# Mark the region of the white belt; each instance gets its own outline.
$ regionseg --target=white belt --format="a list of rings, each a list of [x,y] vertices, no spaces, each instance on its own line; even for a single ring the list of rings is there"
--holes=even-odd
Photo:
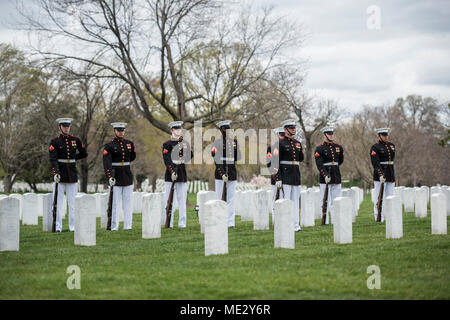
[[[280,164],[289,165],[299,165],[299,162],[295,161],[280,161]]]
[[[58,162],[63,163],[76,163],[76,160],[74,159],[58,159]]]
[[[394,161],[383,161],[385,162],[380,162],[380,164],[385,165],[393,165],[394,163]]]
[[[234,162],[234,158],[221,158],[222,161],[233,162]]]
[[[114,162],[113,161],[112,166],[129,166],[130,164],[130,162]]]
[[[182,160],[173,160],[172,162],[175,164],[182,164],[186,161]]]
[[[340,165],[336,162],[329,162],[322,164],[325,166],[331,166],[338,165],[336,166]]]

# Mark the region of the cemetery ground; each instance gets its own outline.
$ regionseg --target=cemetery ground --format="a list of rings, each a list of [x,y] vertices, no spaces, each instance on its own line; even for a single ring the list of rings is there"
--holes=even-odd
[[[413,212],[403,214],[403,238],[395,240],[385,238],[385,224],[376,224],[373,220],[373,206],[370,197],[366,195],[353,226],[353,244],[333,244],[333,226],[320,226],[320,220],[315,221],[316,227],[304,227],[303,232],[295,233],[295,249],[275,249],[273,225],[266,231],[253,230],[253,222],[243,222],[236,216],[236,229],[229,229],[228,239],[229,251],[227,255],[204,256],[204,239],[194,207],[196,200],[196,194],[188,194],[187,229],[177,229],[178,216],[176,212],[173,229],[162,229],[161,239],[142,239],[141,214],[133,214],[133,230],[123,232],[121,223],[118,233],[100,229],[100,218],[97,218],[97,245],[90,247],[74,246],[74,233],[68,232],[67,217],[64,221],[63,232],[57,234],[42,231],[42,216],[38,226],[20,226],[20,252],[0,252],[0,299],[117,299],[202,300],[207,299],[254,300],[352,299],[450,299],[450,237],[446,235],[431,235],[431,216],[429,210],[427,218],[416,218]],[[80,268],[81,289],[69,290],[66,284],[72,273],[67,273],[67,268],[73,264]],[[367,283],[372,274],[367,272],[368,267],[373,265],[380,267],[380,289],[369,289]]]

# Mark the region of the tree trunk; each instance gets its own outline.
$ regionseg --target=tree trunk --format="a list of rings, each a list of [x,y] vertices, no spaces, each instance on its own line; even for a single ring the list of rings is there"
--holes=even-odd
[[[152,178],[152,192],[156,192],[156,187],[157,175],[155,174],[153,174],[151,178]]]
[[[209,191],[215,191],[215,180],[214,171],[213,174],[208,176],[208,186]]]
[[[11,192],[13,184],[12,177],[5,173],[3,181],[4,188],[4,192],[5,194],[9,194]]]
[[[80,179],[81,180],[80,185],[80,191],[86,193],[87,193],[88,179],[89,168],[88,166],[87,159],[83,159],[81,162]]]
[[[37,184],[35,183],[29,182],[31,181],[26,181],[29,186],[30,186],[31,190],[35,191],[34,192],[34,193],[38,193]]]
[[[307,181],[307,187],[310,188],[313,186],[313,172],[312,153],[312,148],[311,137],[308,137],[305,139],[306,143],[306,147],[305,162],[307,169],[306,173]]]

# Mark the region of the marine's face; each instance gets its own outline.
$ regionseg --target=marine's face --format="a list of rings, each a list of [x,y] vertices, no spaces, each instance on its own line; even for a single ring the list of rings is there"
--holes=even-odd
[[[296,127],[294,126],[288,126],[284,128],[285,132],[285,134],[289,135],[291,137],[295,135],[296,133]]]
[[[333,141],[334,139],[334,133],[325,133],[325,137],[330,141]]]
[[[171,130],[172,134],[177,137],[181,136],[182,132],[182,128],[174,128],[172,129]]]
[[[64,135],[68,135],[70,132],[70,128],[71,128],[69,124],[69,126],[65,125],[60,125],[60,129],[61,131]]]
[[[114,132],[117,137],[122,138],[124,137],[125,133],[125,129],[122,130],[114,129]]]
[[[380,134],[379,136],[381,141],[386,142],[388,142],[389,138],[388,134]]]

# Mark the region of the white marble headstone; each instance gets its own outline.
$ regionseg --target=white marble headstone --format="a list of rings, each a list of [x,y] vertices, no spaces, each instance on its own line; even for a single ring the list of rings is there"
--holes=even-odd
[[[265,191],[267,192],[267,198],[268,202],[267,204],[268,212],[271,213],[273,209],[273,202],[274,196],[273,198],[272,190],[270,189]]]
[[[10,194],[10,198],[11,197],[18,199],[20,203],[19,213],[20,215],[20,220],[22,220],[22,213],[23,199],[23,195],[21,194]]]
[[[430,189],[430,195],[436,194],[437,193],[441,193],[442,191],[440,186],[432,186]]]
[[[161,213],[161,201],[162,193],[147,193],[142,198],[142,239],[146,239],[161,238]]]
[[[43,206],[43,214],[42,225],[43,231],[47,232],[51,232],[52,231],[53,219],[53,201],[54,199],[53,194],[46,194],[44,198],[43,196],[42,202]]]
[[[402,206],[403,206],[404,200],[403,191],[404,193],[404,187],[394,187],[394,194],[395,196],[399,196],[399,197],[401,201]]]
[[[102,229],[106,229],[108,220],[107,213],[109,198],[109,193],[103,193],[99,194],[96,194],[97,214],[99,213],[100,215],[100,225]]]
[[[143,192],[133,192],[133,213],[142,213],[143,207],[142,209],[143,201]]]
[[[386,239],[398,239],[403,237],[403,233],[402,204],[400,196],[387,196],[384,201],[385,210],[384,210],[386,225]]]
[[[241,216],[242,210],[243,212],[241,203],[242,202],[241,197],[242,199],[242,191],[237,190],[236,189],[234,198],[235,204],[235,215],[237,215]],[[197,203],[198,205],[198,202]]]
[[[404,202],[403,203],[405,208],[405,212],[414,212],[414,188],[405,188],[403,191],[403,198]]]
[[[96,201],[96,217],[100,217],[102,216],[101,207],[101,197],[102,193],[96,193],[92,195],[95,197]]]
[[[46,194],[37,193],[37,211],[38,217],[43,217],[44,201],[45,196],[46,198]]]
[[[253,219],[253,230],[269,230],[269,219],[268,198],[269,194],[264,190],[257,190],[255,193],[257,206],[253,213],[254,214]]]
[[[18,199],[11,197],[1,197],[0,200],[0,251],[19,251],[20,225],[19,213],[20,203]]]
[[[241,195],[241,204],[242,208],[241,215],[241,221],[253,221],[254,212],[256,209],[257,204],[256,203],[256,194],[251,190],[246,190],[248,191],[244,191]]]
[[[358,212],[360,205],[360,201],[359,199],[360,195],[359,188],[357,187],[351,187],[350,189],[353,191],[352,200],[354,212],[355,217],[356,216],[358,216]]]
[[[350,189],[342,189],[341,196],[347,198],[350,200],[351,206],[350,208],[351,212],[352,222],[356,222],[356,216],[355,207],[353,203],[354,201],[354,197],[353,193],[355,193]],[[334,207],[334,203],[333,201],[333,205]],[[333,222],[334,224],[334,219]]]
[[[22,223],[24,225],[38,225],[38,198],[36,194],[34,193],[25,193],[23,196],[23,204],[22,208],[23,212]]]
[[[446,196],[442,193],[435,193],[431,195],[431,220],[432,234],[447,234],[447,209]]]
[[[91,246],[96,246],[96,198],[92,195],[84,194],[86,195],[79,195],[75,197],[75,218],[74,241],[74,245]]]
[[[333,222],[334,242],[339,244],[352,243],[352,229],[353,209],[352,200],[348,197],[338,197],[334,199],[333,205],[334,217]]]
[[[308,190],[301,191],[300,194],[301,202],[300,225],[303,227],[309,227],[314,226],[315,222],[314,220],[315,216],[315,190],[311,189],[306,189]]]
[[[375,196],[375,189],[372,188],[370,191],[371,193],[371,198],[373,204],[374,202],[374,205],[377,201],[376,197]]]
[[[321,194],[320,189],[313,189],[314,200],[313,204],[314,210],[314,219],[321,219],[322,217],[322,209],[323,199],[321,199]]]
[[[211,200],[217,200],[217,196],[216,192],[212,191],[202,191],[204,190],[197,192],[197,204],[199,208],[198,214],[201,231],[201,233],[204,233],[205,224],[204,223],[204,218],[205,206],[206,202],[210,201]]]
[[[205,203],[204,218],[205,231],[204,235],[205,251],[205,256],[221,254],[228,254],[228,223],[227,202],[220,200],[210,200]]]
[[[447,216],[450,216],[450,187],[445,187],[447,188],[442,188],[443,192],[445,195],[446,196]]]
[[[274,208],[275,223],[274,226],[274,248],[282,248],[295,249],[295,232],[293,226],[294,217],[293,214],[293,201],[288,199],[282,199],[275,201]]]
[[[415,211],[415,216],[419,218],[426,218],[427,216],[427,193],[428,191],[424,188],[415,188],[414,191]]]

